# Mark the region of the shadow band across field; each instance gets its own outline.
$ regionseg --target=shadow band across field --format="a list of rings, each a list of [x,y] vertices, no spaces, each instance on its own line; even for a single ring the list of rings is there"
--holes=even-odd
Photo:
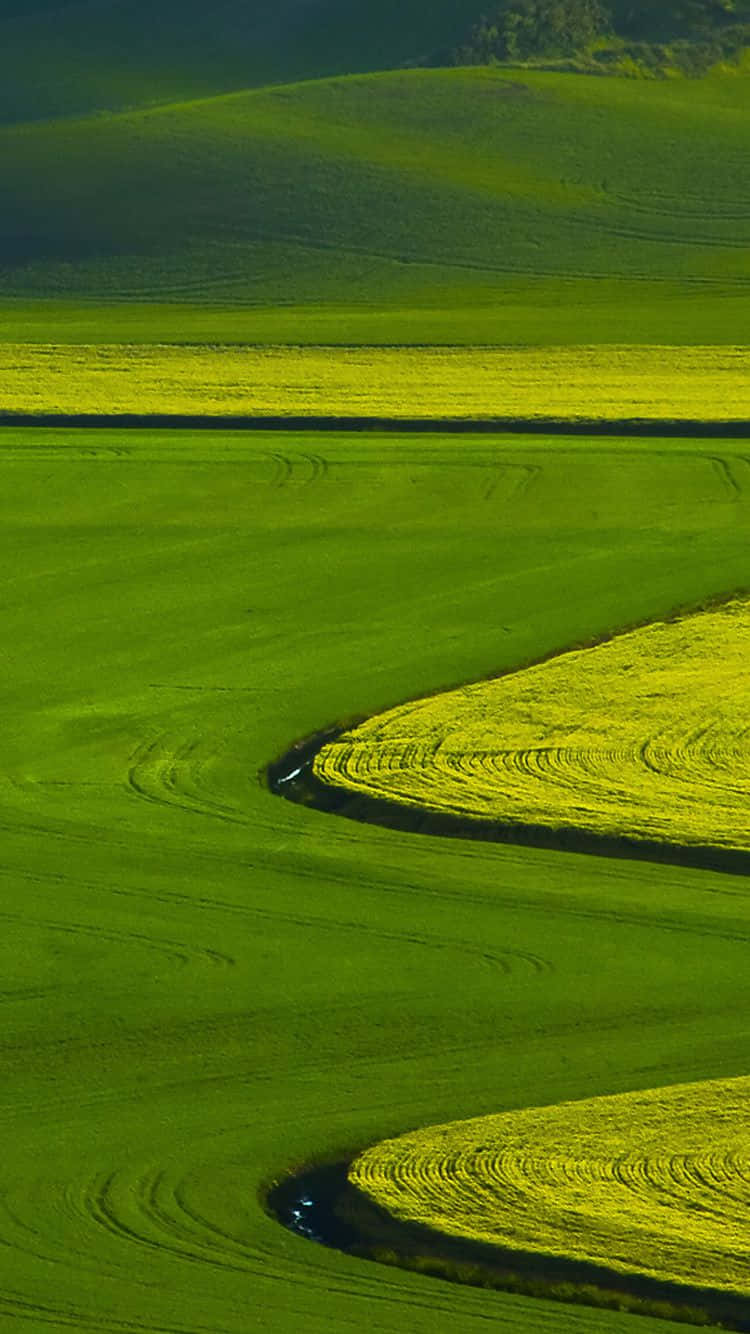
[[[702,439],[707,438],[750,439],[750,419],[712,421],[693,419],[592,419],[498,417],[484,418],[424,418],[365,416],[315,416],[143,413],[82,414],[58,413],[16,413],[0,411],[0,426],[102,429],[184,429],[319,432],[371,432],[469,434],[484,433],[554,436],[586,436]]]
[[[305,1169],[272,1187],[265,1195],[265,1206],[270,1215],[289,1230],[318,1243],[358,1257],[396,1266],[467,1285],[607,1309],[623,1310],[694,1325],[715,1325],[744,1334],[750,1333],[750,1305],[746,1299],[717,1289],[691,1287],[634,1274],[630,1275],[592,1263],[511,1250],[481,1242],[458,1239],[417,1224],[404,1223],[371,1202],[348,1180],[348,1160]]]
[[[530,823],[503,823],[455,814],[420,809],[394,801],[360,794],[324,783],[313,771],[315,757],[322,747],[337,739],[346,728],[332,726],[300,741],[267,768],[266,776],[269,788],[275,794],[298,804],[346,818],[403,832],[473,840],[690,867],[750,877],[750,853],[744,850],[703,845],[681,845],[624,836],[615,837],[563,826],[554,828]]]

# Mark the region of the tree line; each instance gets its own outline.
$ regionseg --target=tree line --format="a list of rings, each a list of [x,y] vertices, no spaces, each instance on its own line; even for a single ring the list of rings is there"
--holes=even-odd
[[[512,0],[502,0],[477,19],[465,41],[453,54],[453,63],[486,63],[575,56],[611,39],[629,40],[641,46],[643,56],[649,43],[676,43],[676,49],[685,55],[691,47],[707,63],[750,41],[750,0],[664,0],[636,3],[627,0]]]

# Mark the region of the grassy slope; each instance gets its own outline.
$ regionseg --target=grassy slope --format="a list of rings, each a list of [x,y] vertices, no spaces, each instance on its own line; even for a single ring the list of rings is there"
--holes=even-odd
[[[476,0],[433,0],[427,16],[422,0],[362,0],[354,6],[346,0],[189,0],[45,0],[41,3],[0,0],[0,37],[4,54],[4,76],[0,93],[0,121],[16,121],[210,95],[219,91],[355,71],[394,67],[421,58],[437,45],[454,43],[476,13]]]
[[[477,70],[394,73],[262,90],[168,107],[1,130],[6,202],[0,220],[0,297],[13,297],[3,320],[5,337],[57,336],[72,313],[53,304],[62,297],[110,304],[109,312],[74,311],[75,324],[99,342],[126,336],[242,341],[593,342],[738,342],[748,326],[750,199],[744,186],[748,139],[743,81],[717,80],[679,84],[646,84],[549,74],[510,75]],[[134,300],[163,308],[119,315],[110,303]],[[165,301],[186,303],[184,317],[162,306]],[[54,303],[40,309],[28,306],[31,297]],[[200,312],[195,303],[235,309]]]
[[[450,1329],[626,1334],[632,1319],[459,1288],[345,1258],[282,1232],[260,1209],[257,1188],[292,1164],[439,1120],[659,1084],[747,1073],[749,883],[708,873],[427,839],[334,820],[272,798],[255,774],[290,741],[328,721],[503,667],[747,581],[747,498],[726,492],[709,442],[520,444],[511,440],[100,434],[0,432],[5,716],[2,745],[3,1029],[0,1316],[24,1333],[155,1331],[343,1334],[355,1325],[389,1334]],[[532,486],[518,489],[532,456],[539,469]]]

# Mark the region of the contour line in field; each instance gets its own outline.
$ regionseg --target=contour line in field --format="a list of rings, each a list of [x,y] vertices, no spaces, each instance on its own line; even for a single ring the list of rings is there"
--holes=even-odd
[[[738,597],[720,606],[638,628],[594,647],[575,650],[523,670],[401,705],[374,717],[323,746],[314,760],[314,774],[324,783],[363,797],[394,802],[420,811],[512,826],[573,830],[585,834],[683,847],[750,850],[750,598]]]
[[[431,1127],[374,1145],[353,1161],[348,1179],[370,1199],[403,1222],[422,1224],[450,1235],[524,1252],[599,1264],[625,1275],[647,1275],[658,1280],[744,1295],[750,1295],[750,1077],[742,1076],[508,1112]]]

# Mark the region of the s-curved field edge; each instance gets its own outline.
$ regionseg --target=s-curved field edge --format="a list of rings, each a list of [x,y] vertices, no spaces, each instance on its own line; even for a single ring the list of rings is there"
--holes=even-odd
[[[718,460],[743,484],[746,443],[318,433],[5,429],[0,432],[4,720],[0,774],[3,903],[0,942],[3,1075],[0,1108],[6,1152],[0,1162],[0,1329],[21,1333],[290,1334],[404,1333],[627,1334],[635,1325],[628,1313],[534,1300],[365,1262],[287,1232],[263,1209],[263,1188],[308,1161],[328,1161],[411,1128],[497,1111],[748,1072],[750,882],[707,871],[396,833],[277,800],[256,777],[283,747],[333,718],[376,713],[405,698],[516,665],[739,586],[748,580],[748,492],[734,490]],[[666,1334],[670,1326],[643,1316],[637,1330]]]
[[[750,598],[736,592],[479,683],[436,694],[306,737],[268,770],[272,791],[324,810],[402,830],[629,856],[748,873],[750,840],[747,805],[747,658],[750,645]],[[740,1077],[488,1116],[432,1127],[376,1144],[347,1163],[310,1171],[284,1183],[268,1198],[271,1211],[293,1231],[352,1253],[465,1283],[736,1330],[750,1329],[747,1226],[750,1150],[746,1127],[750,1080]],[[493,758],[488,781],[485,766],[461,763],[465,753]]]
[[[348,1182],[382,1218],[393,1220],[392,1246],[401,1224],[407,1265],[418,1254],[441,1256],[445,1276],[497,1286],[536,1277],[539,1290],[567,1299],[607,1305],[618,1291],[626,1307],[700,1324],[718,1322],[733,1329],[750,1329],[750,1275],[747,1268],[750,1184],[749,1077],[688,1084],[502,1113],[426,1128],[376,1144],[355,1157],[348,1169]],[[353,1205],[349,1214],[367,1220],[367,1209]]]
[[[460,1285],[603,1311],[613,1311],[693,1326],[715,1326],[744,1332],[750,1329],[750,1298],[715,1283],[679,1282],[656,1273],[627,1270],[608,1261],[521,1246],[439,1225],[441,1220],[430,1216],[431,1193],[419,1191],[419,1147],[433,1145],[453,1130],[457,1139],[471,1145],[473,1131],[485,1142],[505,1119],[499,1115],[420,1130],[332,1161],[310,1163],[262,1190],[262,1199],[269,1216],[300,1237],[348,1255]],[[567,1114],[589,1110],[589,1102],[510,1113],[510,1121],[536,1118],[553,1123]],[[399,1182],[391,1180],[390,1162],[416,1146],[415,1173],[400,1199]],[[665,1093],[667,1104],[680,1089],[629,1095],[634,1104]],[[453,1200],[449,1189],[438,1193],[448,1210]],[[589,1100],[607,1106],[623,1099],[603,1098]],[[429,1162],[449,1178],[447,1165]]]
[[[269,783],[276,793],[350,818],[435,835],[523,844],[697,866],[744,874],[750,869],[750,818],[746,800],[748,751],[746,663],[750,649],[750,599],[738,593],[547,658],[524,668],[402,704],[373,717],[330,727],[298,743],[269,769]]]
[[[746,798],[750,773],[750,698],[746,663],[750,654],[750,598],[736,597],[716,606],[645,625],[592,647],[574,650],[529,668],[396,707],[347,731],[321,748],[312,766],[318,779],[360,795],[466,819],[469,834],[474,822],[580,831],[582,835],[704,851],[714,846],[733,853],[750,854],[750,812]]]

